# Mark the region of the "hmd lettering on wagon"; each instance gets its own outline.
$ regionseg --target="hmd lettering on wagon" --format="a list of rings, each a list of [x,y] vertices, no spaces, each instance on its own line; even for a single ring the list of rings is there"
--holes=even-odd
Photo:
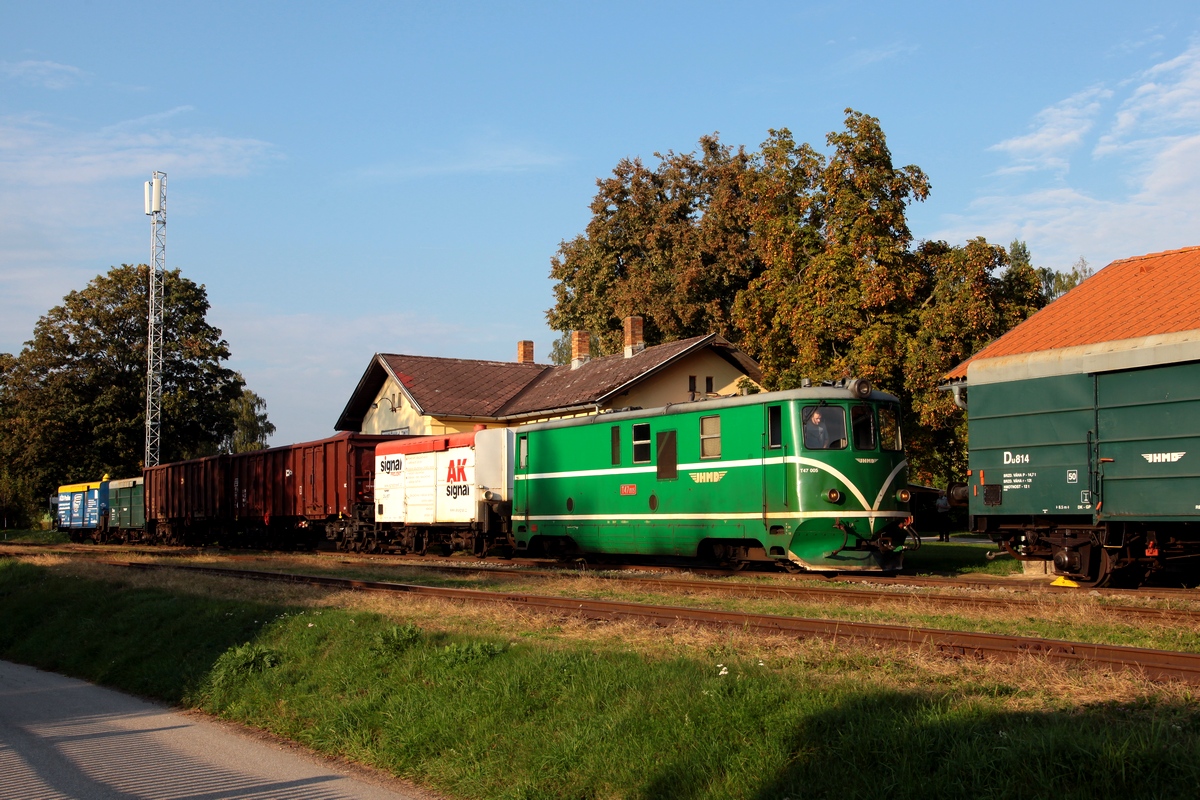
[[[1182,452],[1154,453],[1146,453],[1140,455],[1149,463],[1170,463],[1177,462],[1186,455],[1186,451]]]

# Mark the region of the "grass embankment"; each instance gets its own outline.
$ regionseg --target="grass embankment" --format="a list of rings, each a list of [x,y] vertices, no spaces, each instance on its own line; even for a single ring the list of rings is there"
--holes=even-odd
[[[683,628],[659,632],[628,623],[600,625],[528,615],[516,609],[476,607],[412,598],[361,597],[192,576],[122,573],[104,567],[44,558],[37,564],[0,560],[0,655],[235,719],[466,797],[780,798],[785,797],[1144,797],[1193,796],[1200,785],[1200,712],[1187,688],[1150,685],[1133,677],[1069,671],[1030,659],[1010,666],[961,663],[930,656]]]

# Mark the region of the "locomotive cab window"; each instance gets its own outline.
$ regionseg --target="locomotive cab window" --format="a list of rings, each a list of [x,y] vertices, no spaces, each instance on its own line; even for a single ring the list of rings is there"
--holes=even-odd
[[[783,436],[782,435],[782,406],[768,406],[768,447],[771,449],[778,449],[782,447]]]
[[[802,410],[803,418],[804,445],[807,450],[843,450],[847,444],[844,409],[837,406],[807,406]]]
[[[709,416],[700,418],[700,455],[702,459],[720,458],[721,454],[720,421],[720,416]]]
[[[880,442],[882,450],[897,452],[902,450],[902,442],[897,407],[890,405],[885,405],[878,408],[880,435]]]
[[[620,429],[618,425],[611,428],[611,462],[613,466],[618,466],[621,462]]]
[[[851,420],[854,444],[856,450],[876,450],[876,436],[874,412],[871,405],[854,405],[851,409]]]
[[[651,460],[651,448],[650,425],[647,423],[633,425],[633,459],[634,463],[649,463]]]
[[[518,438],[518,453],[519,468],[524,469],[528,467],[528,443],[527,436],[523,435]]]

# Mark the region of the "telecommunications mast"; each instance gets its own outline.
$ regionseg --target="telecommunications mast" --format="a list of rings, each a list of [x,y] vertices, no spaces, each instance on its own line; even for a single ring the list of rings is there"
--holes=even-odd
[[[152,217],[152,254],[149,279],[146,403],[145,421],[146,426],[144,466],[149,467],[158,465],[160,460],[160,427],[162,384],[163,344],[163,308],[164,302],[163,283],[165,266],[166,174],[156,171],[152,175],[152,180],[145,183],[145,214]]]

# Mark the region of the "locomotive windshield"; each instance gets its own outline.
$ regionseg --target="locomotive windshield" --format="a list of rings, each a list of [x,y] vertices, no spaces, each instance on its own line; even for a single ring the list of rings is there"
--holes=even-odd
[[[869,404],[854,405],[851,409],[851,417],[854,445],[856,450],[874,450],[876,446],[876,433],[873,409]]]
[[[882,450],[896,452],[901,450],[902,446],[898,412],[894,405],[882,405],[878,407],[881,445]]]
[[[837,450],[844,449],[847,443],[844,408],[835,406],[808,406],[803,409],[804,446],[811,450]]]

